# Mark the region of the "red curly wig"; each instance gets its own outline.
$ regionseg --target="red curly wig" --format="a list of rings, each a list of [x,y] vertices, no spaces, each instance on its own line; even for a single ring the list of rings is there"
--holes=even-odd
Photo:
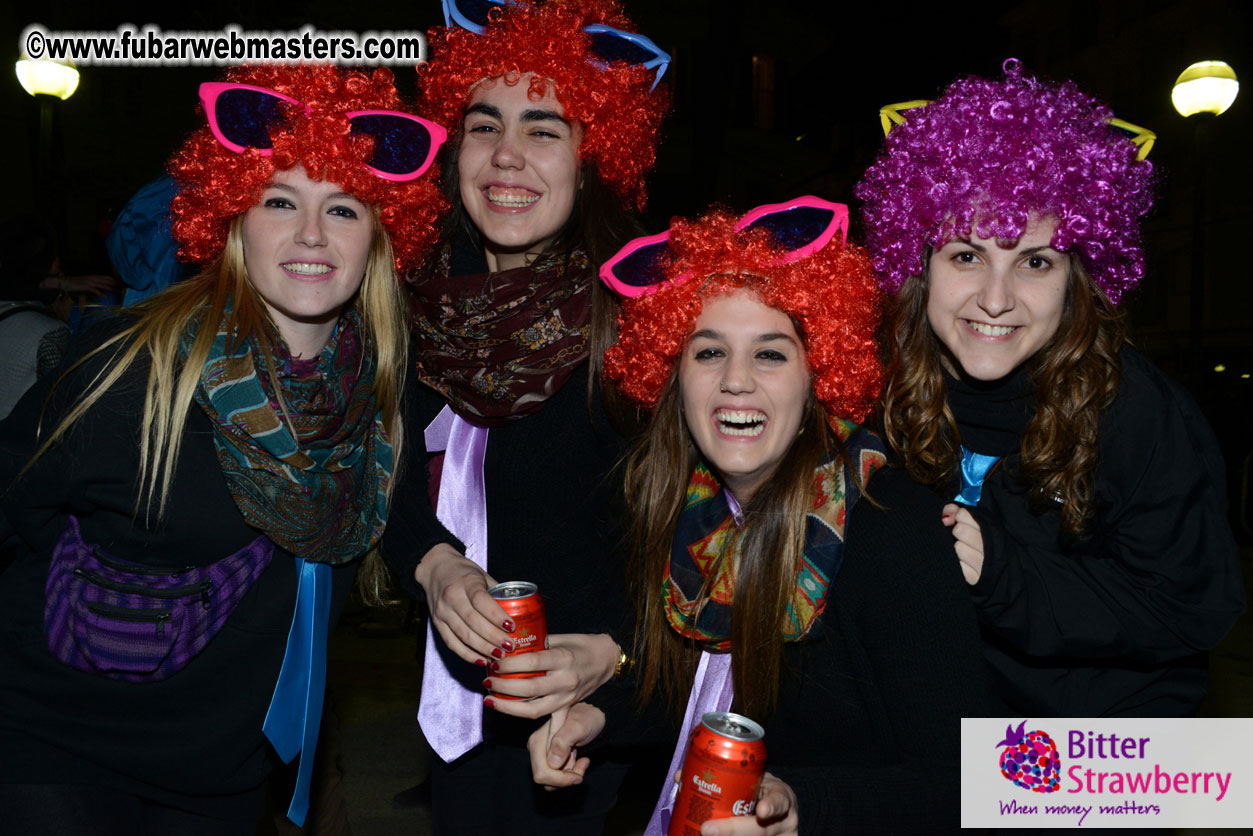
[[[460,134],[465,110],[475,85],[484,79],[501,77],[512,86],[531,72],[529,95],[534,99],[542,98],[550,81],[567,118],[579,121],[585,127],[579,158],[594,161],[601,178],[628,208],[642,209],[646,202],[645,177],[654,164],[660,124],[669,108],[670,95],[664,84],[651,91],[655,72],[616,61],[607,67],[590,58],[590,37],[581,30],[589,24],[603,24],[627,31],[637,31],[615,0],[554,0],[538,7],[525,2],[510,3],[481,35],[458,27],[435,27],[427,34],[433,60],[419,67],[422,114],[447,128],[451,136]]]
[[[393,182],[377,177],[363,165],[373,149],[373,139],[364,135],[349,135],[350,125],[343,113],[373,109],[402,110],[390,69],[377,68],[370,73],[344,70],[330,65],[306,66],[271,65],[233,68],[226,73],[226,81],[256,85],[294,98],[313,109],[309,117],[292,107],[285,122],[272,130],[273,154],[265,157],[253,149],[238,154],[221,145],[207,125],[193,133],[168,163],[168,170],[181,186],[171,205],[174,238],[180,243],[179,258],[201,264],[212,260],[223,251],[231,221],[257,203],[275,172],[301,165],[312,180],[329,180],[368,205],[378,206],[381,220],[390,236],[398,271],[418,264],[435,242],[438,224],[449,203],[434,184],[438,170],[408,182]]]
[[[622,393],[640,406],[651,409],[661,396],[702,309],[702,300],[743,288],[752,291],[764,304],[787,314],[799,323],[816,399],[824,406],[833,424],[838,419],[861,423],[868,417],[883,382],[875,335],[880,319],[883,299],[864,249],[840,245],[837,239],[812,256],[787,264],[777,264],[780,252],[765,230],[735,231],[736,216],[717,209],[695,221],[673,220],[664,270],[668,283],[683,275],[702,277],[665,285],[655,293],[623,301],[617,342],[605,353],[605,375]]]

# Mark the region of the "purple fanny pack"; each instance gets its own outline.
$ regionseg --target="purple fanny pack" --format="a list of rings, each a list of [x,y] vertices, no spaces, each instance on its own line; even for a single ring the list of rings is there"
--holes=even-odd
[[[76,669],[132,683],[163,680],[185,667],[220,630],[237,605],[271,560],[275,545],[263,535],[242,549],[211,564],[174,570],[120,560],[83,541],[78,521],[72,515],[54,549],[45,589],[45,630],[49,651],[60,661]]]

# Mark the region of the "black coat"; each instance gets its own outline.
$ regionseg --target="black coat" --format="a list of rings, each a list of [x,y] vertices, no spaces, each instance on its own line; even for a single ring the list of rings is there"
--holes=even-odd
[[[767,769],[789,783],[797,794],[801,833],[951,833],[959,830],[960,772],[950,764],[961,750],[960,717],[986,716],[992,707],[987,672],[980,653],[977,622],[956,560],[952,558],[951,537],[940,523],[941,502],[934,493],[913,483],[902,470],[888,468],[875,473],[867,490],[883,509],[862,498],[850,513],[843,565],[833,581],[820,639],[786,644],[777,710],[763,720],[767,744]]]
[[[212,817],[252,819],[260,813],[265,778],[276,761],[261,729],[284,654],[294,609],[297,575],[293,557],[280,549],[210,644],[182,670],[159,682],[129,683],[79,671],[60,663],[48,651],[44,635],[44,587],[51,551],[71,513],[80,520],[83,539],[126,561],[173,568],[207,565],[246,546],[259,535],[239,513],[219,467],[209,418],[194,404],[189,413],[178,465],[163,522],[135,510],[139,468],[138,437],[147,368],[141,361],[15,484],[14,480],[36,447],[36,428],[42,418],[45,437],[103,364],[97,358],[70,374],[55,390],[46,412],[40,412],[54,376],[35,385],[0,428],[0,480],[6,489],[0,502],[5,528],[14,533],[17,559],[0,577],[0,783],[88,784],[131,794]],[[333,616],[342,605],[355,575],[355,564],[333,569]]]
[[[1192,398],[1131,348],[1123,348],[1121,384],[1115,401],[1102,416],[1095,486],[1095,517],[1082,540],[1063,537],[1056,508],[1033,509],[1013,453],[989,475],[974,514],[982,529],[985,557],[981,578],[970,590],[984,629],[987,656],[995,672],[998,689],[1013,716],[1076,717],[1103,716],[1186,716],[1195,713],[1207,690],[1206,652],[1223,638],[1245,607],[1238,554],[1226,517],[1225,472],[1215,437]],[[964,441],[976,452],[1000,453],[970,444],[981,435],[972,410],[950,397]]]

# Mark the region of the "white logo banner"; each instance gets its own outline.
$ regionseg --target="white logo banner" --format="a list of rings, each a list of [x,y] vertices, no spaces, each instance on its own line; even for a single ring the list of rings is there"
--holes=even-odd
[[[1032,828],[1197,828],[1248,827],[1253,825],[1253,718],[1094,718],[962,718],[961,785],[961,827]]]

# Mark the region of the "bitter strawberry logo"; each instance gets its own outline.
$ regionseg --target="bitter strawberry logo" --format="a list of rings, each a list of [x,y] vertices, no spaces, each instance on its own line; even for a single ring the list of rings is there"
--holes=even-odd
[[[1005,747],[1000,756],[1000,768],[1003,776],[1015,784],[1032,792],[1051,793],[1059,790],[1060,770],[1060,760],[1056,744],[1046,732],[1038,730],[1025,732],[1026,720],[1017,727],[1007,726],[1005,739],[996,745]]]

